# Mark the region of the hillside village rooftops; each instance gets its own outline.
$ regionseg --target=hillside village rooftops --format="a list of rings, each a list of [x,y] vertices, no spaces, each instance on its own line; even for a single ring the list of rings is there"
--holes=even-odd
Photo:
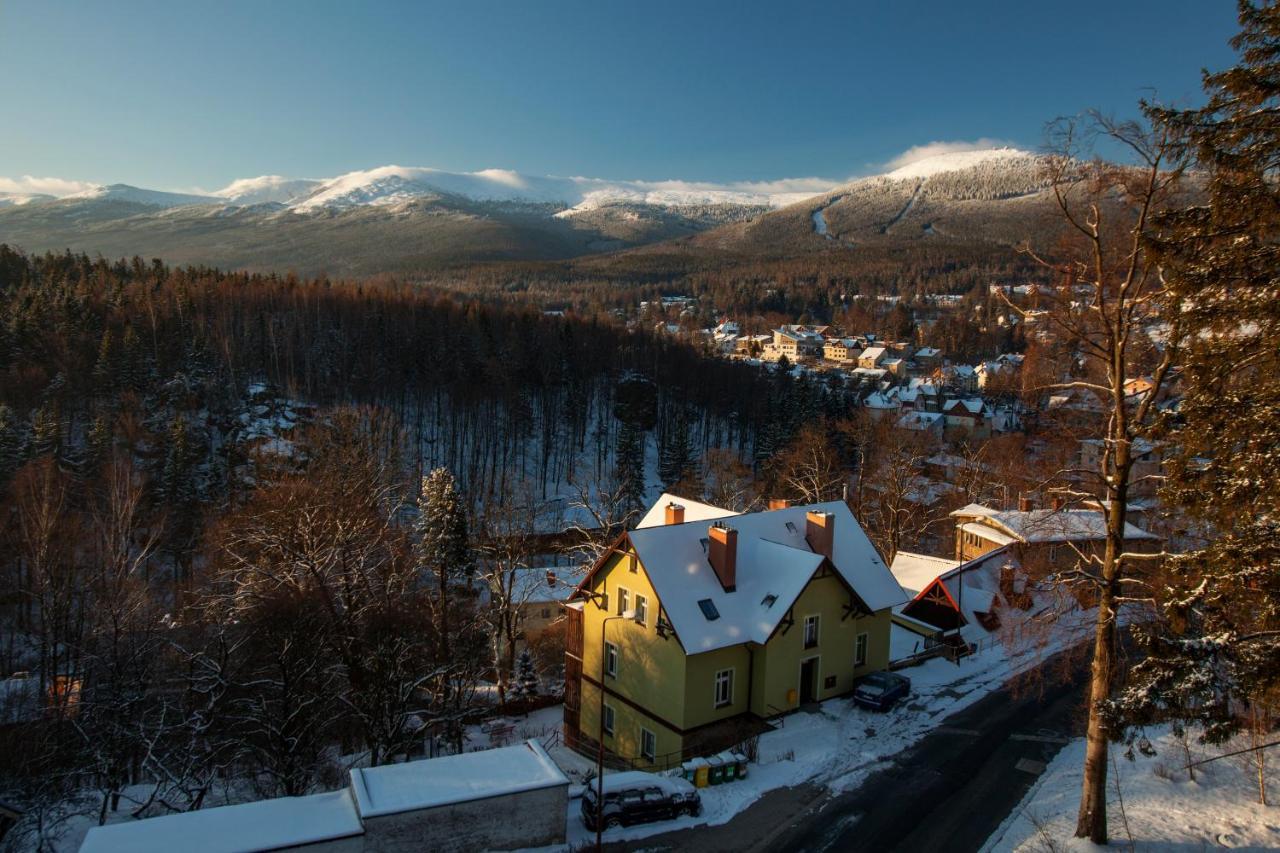
[[[687,654],[694,654],[748,642],[765,643],[823,561],[823,555],[813,552],[806,539],[808,511],[830,513],[834,522],[832,560],[835,570],[871,611],[894,606],[907,598],[844,502],[837,501],[733,516],[728,522],[737,532],[736,584],[733,592],[726,592],[710,564],[707,551],[708,525],[702,522],[654,526],[630,531],[629,538],[649,579]],[[720,617],[709,620],[699,602],[709,600]]]
[[[874,346],[867,349],[862,353],[861,357],[864,358],[874,359],[884,355],[886,351],[885,347],[881,346]]]
[[[351,789],[361,817],[368,818],[502,796],[569,784],[569,780],[535,739],[522,744],[411,762],[351,770]]]
[[[338,791],[299,797],[288,797],[192,811],[95,827],[90,830],[80,848],[80,853],[172,853],[237,853],[285,849],[359,835],[365,831],[348,789]]]

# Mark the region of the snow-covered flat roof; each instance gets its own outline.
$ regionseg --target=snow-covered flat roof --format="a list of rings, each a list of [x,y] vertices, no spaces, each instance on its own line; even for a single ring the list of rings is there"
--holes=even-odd
[[[351,788],[361,817],[367,818],[495,797],[569,784],[569,780],[535,739],[518,745],[371,768],[356,768],[351,771]]]
[[[357,835],[364,831],[349,791],[344,790],[299,797],[288,797],[181,813],[96,827],[90,830],[80,848],[80,853],[247,853],[251,851],[271,851]]]

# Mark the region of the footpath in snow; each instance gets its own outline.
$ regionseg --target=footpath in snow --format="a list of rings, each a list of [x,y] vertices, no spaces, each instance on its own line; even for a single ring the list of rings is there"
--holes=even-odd
[[[1124,757],[1125,746],[1113,744],[1108,784],[1108,825],[1112,846],[1141,851],[1194,851],[1223,848],[1256,851],[1280,849],[1280,805],[1259,805],[1256,768],[1245,766],[1239,757],[1223,758],[1197,767],[1195,782],[1188,778],[1182,744],[1166,727],[1149,735],[1156,754],[1150,757],[1135,749],[1133,762]],[[1076,739],[1056,756],[1038,782],[983,848],[983,853],[1006,853],[1010,851],[1089,851],[1107,849],[1073,837],[1082,779],[1084,739]],[[1220,748],[1195,745],[1193,732],[1190,748],[1193,762],[1248,746],[1242,740]],[[1272,769],[1269,781],[1274,788],[1280,781],[1280,775]],[[1268,801],[1274,803],[1280,791],[1268,791]]]

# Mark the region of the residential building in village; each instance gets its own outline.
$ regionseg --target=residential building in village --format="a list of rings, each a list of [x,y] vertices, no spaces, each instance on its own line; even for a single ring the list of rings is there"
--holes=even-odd
[[[825,340],[823,334],[826,327],[809,327],[801,325],[785,325],[774,331],[772,345],[775,358],[785,356],[792,361],[805,358],[822,357]]]
[[[977,504],[969,504],[949,514],[956,520],[955,560],[968,561],[1000,548],[1011,546],[1010,550],[1028,570],[1046,571],[1073,567],[1081,554],[1100,553],[1105,543],[1105,515],[1094,509],[1068,508],[1059,503],[1049,508],[1036,509],[1030,499],[1021,497],[1018,510],[1003,511]],[[1156,535],[1126,522],[1124,540],[1127,550],[1152,551],[1158,543]]]
[[[590,748],[602,737],[607,751],[641,767],[666,767],[707,750],[717,750],[767,726],[767,719],[850,691],[859,676],[888,667],[891,609],[907,598],[846,505],[838,501],[742,514],[665,494],[634,530],[622,535],[594,565],[567,605],[565,731],[567,742]]]
[[[857,340],[850,338],[832,338],[825,341],[823,348],[823,358],[837,364],[845,365],[856,364],[862,351]]]

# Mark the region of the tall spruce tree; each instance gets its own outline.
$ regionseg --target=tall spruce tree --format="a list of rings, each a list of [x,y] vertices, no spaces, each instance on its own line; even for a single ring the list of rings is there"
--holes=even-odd
[[[1221,743],[1241,725],[1241,715],[1260,703],[1273,703],[1280,688],[1280,417],[1280,193],[1275,174],[1280,157],[1280,5],[1240,3],[1241,32],[1231,42],[1240,54],[1239,65],[1203,78],[1209,102],[1201,109],[1177,110],[1148,105],[1148,115],[1171,130],[1204,173],[1207,193],[1202,201],[1164,216],[1156,245],[1181,304],[1181,321],[1186,327],[1182,399],[1170,438],[1181,454],[1174,460],[1166,493],[1187,515],[1192,536],[1206,539],[1204,546],[1175,559],[1159,596],[1163,618],[1142,634],[1149,656],[1134,668],[1133,679],[1117,703],[1117,711],[1140,723],[1171,719],[1201,724],[1204,741]]]
[[[418,565],[421,572],[430,577],[435,586],[438,654],[441,661],[448,661],[451,653],[451,598],[461,584],[470,578],[475,564],[469,540],[466,508],[454,477],[447,468],[437,468],[424,477],[418,503],[419,516],[416,524]]]

